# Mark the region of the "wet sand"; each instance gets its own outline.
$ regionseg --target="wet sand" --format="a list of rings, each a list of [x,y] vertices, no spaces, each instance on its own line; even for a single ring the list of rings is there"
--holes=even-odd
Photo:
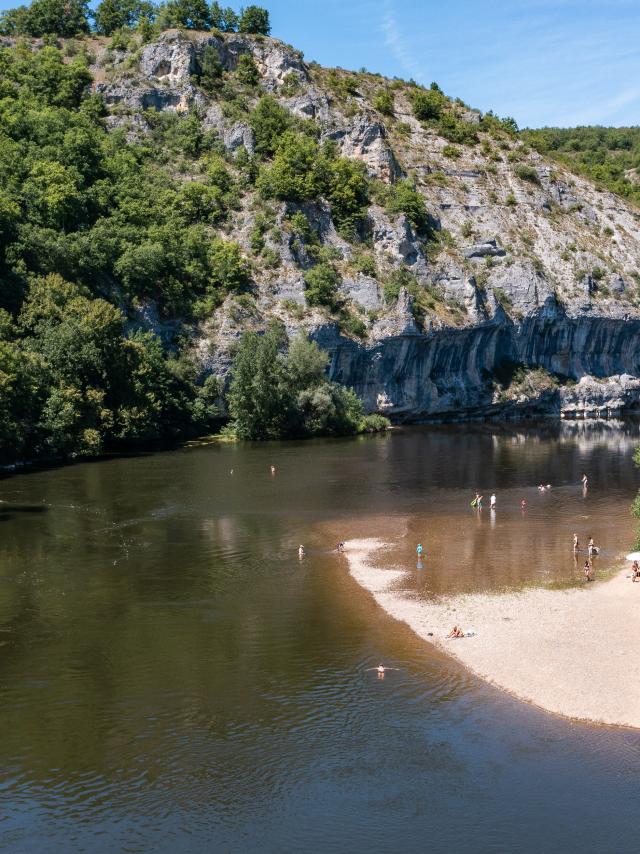
[[[606,724],[640,727],[640,584],[631,582],[628,567],[606,581],[598,581],[568,590],[528,589],[521,592],[500,594],[466,594],[426,601],[393,587],[406,575],[405,570],[376,568],[376,552],[390,547],[384,541],[373,539],[349,540],[345,550],[353,577],[364,588],[370,592],[381,607],[394,618],[405,622],[419,636],[456,658],[480,677],[523,700],[554,713],[576,719]],[[461,639],[446,639],[454,624],[475,634]]]

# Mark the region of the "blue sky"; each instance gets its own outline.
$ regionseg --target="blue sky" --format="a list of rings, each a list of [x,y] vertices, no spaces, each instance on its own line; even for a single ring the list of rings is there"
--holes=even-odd
[[[390,76],[411,77],[426,85],[435,79],[448,94],[461,98],[474,107],[513,116],[521,126],[596,124],[615,125],[640,124],[640,0],[470,0],[322,0],[315,2],[284,0],[261,0],[271,11],[273,34],[303,50],[306,57],[324,64],[356,69],[363,66]],[[0,0],[0,10],[16,4],[10,0]]]

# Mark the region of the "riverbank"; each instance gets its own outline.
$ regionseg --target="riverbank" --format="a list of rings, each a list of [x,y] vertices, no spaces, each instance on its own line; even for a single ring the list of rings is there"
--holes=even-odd
[[[429,601],[411,597],[397,586],[405,574],[405,570],[381,569],[375,565],[375,553],[390,547],[384,541],[375,539],[349,540],[345,550],[353,577],[389,615],[408,624],[417,635],[455,658],[481,678],[521,699],[551,712],[575,719],[613,725],[640,727],[640,660],[636,653],[640,639],[640,621],[638,617],[640,585],[634,585],[628,577],[628,570],[622,570],[609,580],[567,590],[528,589],[521,592],[500,594],[466,594]],[[454,623],[475,634],[461,639],[446,639]]]

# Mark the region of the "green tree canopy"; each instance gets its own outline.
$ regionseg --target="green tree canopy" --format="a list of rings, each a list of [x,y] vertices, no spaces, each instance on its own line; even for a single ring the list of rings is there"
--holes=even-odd
[[[250,5],[242,10],[240,16],[238,26],[238,31],[253,34],[269,35],[271,29],[269,16],[269,12],[264,8],[254,5]]]

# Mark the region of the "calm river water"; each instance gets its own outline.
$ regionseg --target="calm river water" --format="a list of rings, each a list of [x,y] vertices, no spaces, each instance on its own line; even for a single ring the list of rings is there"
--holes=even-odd
[[[634,542],[628,508],[640,481],[630,457],[640,438],[638,423],[423,427],[355,440],[193,448],[13,476],[0,482],[0,851],[39,852],[342,852],[592,852],[637,850],[637,805],[634,793],[640,771],[640,733],[572,723],[527,706],[484,684],[385,615],[350,578],[345,559],[330,549],[338,539],[376,535],[395,543],[391,559],[411,570],[410,583],[420,595],[531,584],[573,585],[581,578],[570,551],[573,531],[602,545],[597,571],[610,567]],[[476,488],[498,497],[498,511],[475,514],[468,505]],[[381,660],[400,668],[379,682],[366,668]],[[415,544],[421,539],[428,551],[425,569],[415,568]],[[584,496],[579,483],[583,471],[589,474],[590,491]],[[538,482],[554,485],[548,494],[536,491]],[[308,549],[303,562],[296,557],[300,542]]]

